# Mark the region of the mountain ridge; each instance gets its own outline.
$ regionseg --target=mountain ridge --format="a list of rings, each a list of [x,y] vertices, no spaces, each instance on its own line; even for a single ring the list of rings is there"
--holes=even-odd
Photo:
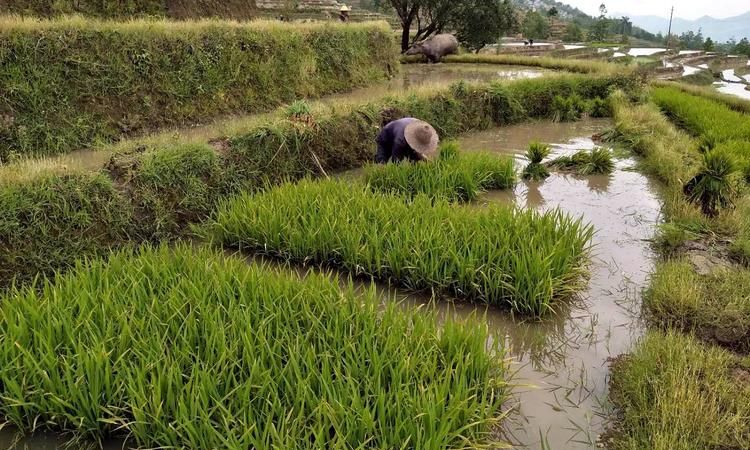
[[[693,20],[683,19],[678,17],[673,20],[672,29],[673,34],[680,34],[688,31],[692,31],[697,33],[700,28],[704,37],[710,37],[715,41],[724,42],[732,38],[739,40],[744,37],[750,38],[750,11],[739,15],[721,19],[715,18],[707,15]],[[666,36],[669,26],[669,19],[664,17],[653,15],[631,15],[630,18],[633,24],[653,33],[661,33]],[[628,14],[612,14],[617,17]]]

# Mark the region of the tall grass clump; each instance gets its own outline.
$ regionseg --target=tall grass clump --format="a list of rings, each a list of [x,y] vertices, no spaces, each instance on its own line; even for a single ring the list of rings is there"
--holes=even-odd
[[[552,117],[555,122],[567,122],[579,120],[587,108],[586,102],[578,95],[564,96],[558,95],[554,97],[552,105]]]
[[[609,448],[616,450],[650,449],[657,450],[694,450],[714,448],[746,450],[750,448],[750,385],[742,376],[748,372],[748,362],[724,350],[704,344],[690,336],[674,332],[650,332],[639,343],[632,354],[621,359],[613,367],[611,391],[612,400],[622,415]]]
[[[364,180],[373,191],[404,195],[411,198],[419,194],[424,194],[431,198],[442,199],[454,202],[464,202],[473,201],[484,191],[510,188],[516,183],[516,177],[513,159],[509,157],[500,157],[485,153],[459,153],[458,146],[455,142],[448,142],[441,145],[439,157],[436,161],[419,163],[406,162],[386,165],[366,165]]]
[[[87,195],[87,181],[100,166],[76,157],[44,160],[39,163],[13,164],[0,170],[0,199],[13,198],[1,205],[0,216],[12,218],[0,225],[0,272],[18,275],[26,280],[36,274],[67,269],[76,258],[99,253],[124,242],[163,241],[182,236],[193,222],[201,222],[213,212],[216,201],[244,190],[254,191],[276,183],[361,167],[373,159],[372,143],[381,127],[389,121],[407,116],[419,117],[432,123],[444,139],[465,132],[549,115],[549,103],[556,92],[577,92],[585,98],[601,96],[613,87],[627,87],[630,82],[627,77],[566,75],[502,83],[462,84],[446,88],[425,88],[413,92],[335,105],[307,102],[281,108],[273,115],[232,118],[189,130],[162,132],[148,137],[128,139],[116,145],[108,145],[95,155],[96,161],[107,162],[101,179],[105,180],[117,206],[90,207]],[[29,245],[29,236],[38,236],[37,245]],[[18,194],[22,191],[42,193],[46,195]],[[0,276],[0,288],[9,280]],[[108,216],[111,211],[117,211],[116,220]],[[35,220],[22,218],[31,213]]]
[[[706,275],[697,274],[692,266],[687,260],[672,260],[658,264],[643,302],[652,315],[653,320],[662,326],[672,326],[687,332],[695,332],[703,339],[745,352],[750,351],[750,270],[722,270]]]
[[[536,141],[532,141],[527,149],[525,156],[529,162],[525,168],[522,175],[524,179],[528,179],[536,181],[542,180],[546,178],[550,175],[548,169],[542,162],[551,152],[551,148],[549,145]]]
[[[82,255],[104,255],[113,247],[117,247],[129,239],[134,221],[133,209],[127,198],[119,192],[108,178],[101,174],[81,174],[44,176],[33,181],[3,187],[0,191],[0,288],[6,287],[14,280],[18,282],[27,281],[40,274],[51,274],[62,267],[70,267]]]
[[[328,276],[311,274],[302,279],[215,252],[183,246],[116,253],[107,261],[80,262],[73,272],[29,289],[14,290],[0,300],[0,410],[5,420],[27,431],[43,426],[96,438],[126,436],[141,448],[245,449],[393,448],[432,449],[491,446],[506,394],[506,368],[501,347],[488,344],[489,333],[486,324],[449,322],[438,325],[435,315],[382,305],[374,291],[357,292],[351,284],[344,289]]]
[[[714,150],[704,153],[703,164],[698,173],[685,185],[684,190],[690,201],[700,205],[702,212],[709,217],[714,217],[718,215],[720,209],[732,206],[735,193],[735,181],[732,176],[736,173],[736,167],[733,157],[727,153]]]
[[[587,107],[587,111],[590,117],[599,118],[612,117],[612,110],[611,105],[609,99],[605,98],[593,98],[588,102]]]
[[[554,159],[546,164],[550,167],[557,169],[572,171],[580,175],[607,174],[611,173],[614,169],[614,161],[611,153],[608,149],[597,147],[590,150],[581,150],[570,156],[562,156]]]
[[[396,52],[390,29],[385,23],[351,24],[286,24],[276,21],[239,22],[211,20],[181,22],[143,19],[120,22],[65,17],[46,21],[14,18],[0,18],[0,148],[0,163],[10,155],[46,155],[65,152],[164,127],[187,125],[221,114],[264,111],[302,97],[313,97],[346,90],[388,77],[397,66]]]
[[[262,193],[241,195],[222,206],[208,232],[216,243],[271,255],[290,261],[322,263],[343,269],[349,273],[391,280],[411,290],[433,290],[468,300],[506,307],[523,314],[541,316],[553,310],[555,302],[570,296],[580,287],[592,234],[592,228],[556,210],[540,213],[504,207],[493,207],[486,210],[471,210],[419,194],[407,203],[398,195],[373,193],[344,181],[304,181],[297,184],[286,184]]]
[[[612,97],[613,113],[615,121],[613,139],[627,146],[644,159],[642,165],[645,170],[666,184],[672,186],[682,186],[695,175],[702,158],[699,152],[697,143],[688,135],[674,126],[653,103],[637,104],[632,104],[625,94],[617,91]]]

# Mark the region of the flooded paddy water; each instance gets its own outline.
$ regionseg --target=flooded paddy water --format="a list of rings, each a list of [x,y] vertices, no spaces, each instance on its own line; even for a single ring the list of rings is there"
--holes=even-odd
[[[509,351],[517,367],[517,414],[511,416],[507,432],[512,440],[522,448],[551,448],[580,449],[595,448],[598,437],[606,428],[609,359],[628,352],[643,330],[640,320],[640,297],[655,260],[649,241],[653,236],[660,214],[660,204],[656,194],[656,184],[632,169],[636,162],[630,158],[620,158],[612,174],[583,177],[555,172],[544,182],[522,182],[511,192],[489,192],[482,200],[487,203],[515,203],[522,207],[540,209],[559,208],[592,224],[596,230],[588,286],[571,308],[546,321],[519,323],[499,311],[487,311],[487,319],[492,327],[506,336]],[[503,128],[465,136],[460,141],[464,150],[481,150],[513,155],[520,159],[529,139],[538,139],[553,146],[552,158],[595,147],[590,135],[606,128],[610,123],[605,120],[586,120],[576,123],[537,123]],[[461,305],[454,313],[465,314],[468,308]]]

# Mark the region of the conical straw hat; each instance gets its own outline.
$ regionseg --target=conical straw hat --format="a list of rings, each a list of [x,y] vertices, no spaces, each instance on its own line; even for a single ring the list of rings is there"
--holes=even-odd
[[[407,125],[404,132],[405,138],[410,147],[419,153],[427,159],[431,159],[435,156],[439,141],[439,136],[435,129],[428,123],[420,120],[417,120]]]

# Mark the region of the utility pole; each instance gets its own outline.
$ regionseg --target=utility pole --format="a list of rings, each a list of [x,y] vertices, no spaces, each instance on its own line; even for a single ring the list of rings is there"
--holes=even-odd
[[[674,10],[674,6],[672,6],[670,14],[670,18],[669,25],[667,40],[666,46],[668,51],[671,41],[671,32],[673,17]]]

